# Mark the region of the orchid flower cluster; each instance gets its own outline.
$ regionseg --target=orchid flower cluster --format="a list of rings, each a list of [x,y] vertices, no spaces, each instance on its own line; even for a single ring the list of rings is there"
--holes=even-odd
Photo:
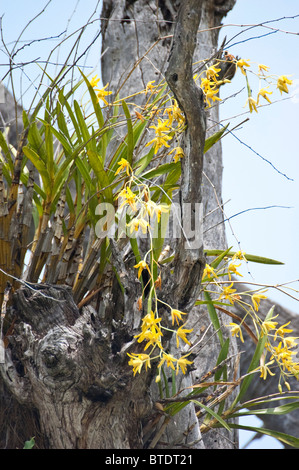
[[[130,177],[125,186],[119,193],[117,198],[121,200],[121,207],[126,207],[133,211],[133,217],[126,223],[131,233],[138,232],[140,228],[143,234],[148,233],[150,241],[150,249],[140,261],[134,265],[138,278],[143,284],[143,292],[137,301],[137,307],[140,311],[143,307],[145,289],[149,289],[149,297],[147,301],[147,312],[141,322],[141,332],[134,337],[138,343],[145,342],[144,353],[128,353],[129,359],[129,365],[133,367],[133,374],[140,373],[144,365],[146,370],[151,367],[151,362],[159,360],[158,367],[157,383],[161,380],[161,369],[164,363],[178,374],[180,370],[185,374],[187,366],[193,363],[188,358],[188,354],[179,357],[175,357],[164,350],[163,343],[163,331],[169,331],[176,335],[176,345],[178,349],[181,341],[191,346],[187,335],[194,330],[185,328],[186,322],[180,325],[186,313],[173,308],[158,298],[157,292],[161,287],[162,282],[158,264],[153,258],[153,249],[152,231],[155,223],[160,223],[162,213],[167,213],[170,207],[165,204],[158,204],[151,199],[149,187],[138,179],[127,161],[123,158],[119,163],[117,174],[124,172]],[[162,319],[158,313],[158,305],[160,301],[170,312],[173,327],[179,327],[176,329],[171,329],[163,325]],[[144,271],[147,275],[148,280],[144,285],[143,276]]]
[[[257,76],[259,80],[259,90],[256,99],[253,98],[251,89],[248,78],[248,74],[247,72],[251,65],[249,60],[239,59],[241,60],[236,61],[236,66],[239,67],[242,73],[246,77],[246,81],[248,97],[245,106],[248,104],[250,113],[253,111],[258,112],[257,108],[260,103],[260,98],[265,99],[271,105],[271,101],[268,95],[272,95],[273,91],[269,91],[269,88],[276,85],[276,89],[279,90],[281,95],[284,93],[289,93],[288,85],[292,85],[292,81],[288,76],[284,75],[277,76],[268,74],[270,67],[263,64],[258,64],[258,68],[257,72],[254,72]]]
[[[266,379],[268,374],[274,376],[275,374],[269,366],[278,367],[280,374],[278,386],[279,391],[282,392],[282,380],[289,391],[290,387],[287,378],[294,375],[298,381],[299,375],[299,362],[295,361],[295,357],[298,352],[298,338],[291,335],[294,330],[287,328],[291,322],[281,325],[274,320],[278,315],[262,320],[258,313],[261,301],[268,298],[264,295],[268,290],[262,288],[256,291],[246,291],[242,293],[237,291],[234,287],[234,282],[231,276],[242,276],[239,270],[242,263],[246,261],[246,254],[241,251],[237,251],[232,257],[230,261],[227,260],[221,268],[216,270],[211,266],[207,264],[204,271],[202,283],[205,289],[208,289],[208,284],[212,283],[217,285],[219,292],[214,300],[218,305],[227,306],[232,306],[237,302],[244,310],[244,315],[239,323],[231,322],[225,326],[230,327],[232,336],[239,337],[241,342],[244,342],[243,329],[249,316],[254,326],[256,337],[259,338],[266,337],[265,350],[271,355],[269,360],[266,364],[264,356],[258,369],[262,378]],[[226,286],[226,281],[221,282],[222,276],[228,276],[229,280]],[[237,260],[241,260],[241,263],[237,264]]]
[[[164,350],[163,343],[163,332],[168,331],[176,334],[176,344],[178,349],[181,342],[191,345],[187,335],[193,331],[191,328],[185,328],[186,322],[182,324],[183,318],[187,314],[176,309],[158,299],[157,292],[161,286],[161,276],[158,263],[154,259],[154,251],[153,240],[155,228],[160,223],[162,214],[167,214],[171,207],[167,204],[158,202],[151,197],[151,189],[144,178],[139,177],[129,161],[125,158],[120,158],[113,176],[118,178],[122,185],[116,197],[119,203],[119,209],[126,209],[126,229],[130,239],[144,235],[148,236],[150,245],[149,251],[133,266],[137,271],[137,276],[143,286],[143,291],[137,302],[137,309],[142,310],[145,297],[145,289],[149,292],[145,309],[146,313],[141,322],[141,332],[135,336],[136,342],[145,344],[143,353],[128,353],[130,366],[132,366],[134,375],[141,372],[142,368],[146,370],[151,367],[152,361],[158,361],[158,368],[157,382],[161,381],[161,370],[164,363],[178,374],[181,370],[185,375],[188,365],[193,364],[188,358],[188,354],[179,357],[175,357]],[[178,139],[185,126],[185,119],[175,99],[164,93],[166,86],[165,82],[155,86],[154,81],[147,84],[144,90],[126,98],[126,101],[137,94],[144,93],[147,98],[145,105],[141,106],[134,105],[135,116],[138,121],[148,121],[148,129],[153,129],[153,137],[144,147],[152,146],[155,155],[165,149],[172,157],[175,164],[185,156],[181,147],[175,147],[168,151],[172,139]],[[106,107],[122,105],[123,100],[116,100],[110,105],[105,98],[112,93],[107,90],[108,84],[103,88],[98,87],[99,80],[96,76],[91,79],[90,84],[96,93],[97,100],[103,102]],[[164,326],[161,318],[158,314],[158,302],[163,303],[170,313],[170,325],[172,322],[173,329]],[[153,97],[158,96],[160,92],[161,97],[156,100],[158,105],[152,103]],[[144,272],[148,274],[148,281],[144,284]]]
[[[253,111],[258,112],[257,108],[260,104],[260,99],[263,98],[271,105],[270,95],[274,93],[268,89],[274,86],[279,90],[281,95],[284,93],[289,93],[288,85],[292,85],[293,81],[286,75],[274,75],[268,74],[270,67],[263,64],[258,64],[256,72],[252,71],[250,60],[239,59],[227,53],[227,56],[232,65],[235,66],[235,71],[239,69],[246,79],[246,85],[248,96],[245,107],[248,105],[250,113]],[[221,78],[221,62],[225,62],[227,60],[221,59],[215,64],[205,68],[202,73],[194,75],[194,80],[198,81],[200,77],[200,86],[204,93],[207,107],[211,107],[211,102],[222,101],[219,95],[219,87],[224,84],[232,82],[227,78]],[[252,91],[249,83],[248,74],[248,69],[258,77],[259,83],[259,90],[255,99],[252,95]]]

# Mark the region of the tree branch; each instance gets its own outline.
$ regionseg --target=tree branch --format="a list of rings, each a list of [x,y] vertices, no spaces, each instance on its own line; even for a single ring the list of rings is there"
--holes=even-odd
[[[183,147],[185,155],[181,162],[182,172],[180,192],[181,216],[181,226],[183,230],[187,223],[189,227],[196,227],[198,211],[198,204],[202,202],[201,186],[203,166],[203,156],[206,128],[203,94],[202,90],[197,87],[193,79],[192,65],[198,29],[201,17],[202,5],[198,0],[186,0],[181,4],[174,33],[172,47],[169,58],[169,64],[165,75],[169,86],[185,114],[187,128],[184,137]],[[198,289],[203,267],[203,243],[201,234],[195,232],[195,239],[190,244],[190,239],[186,238],[186,231],[182,230],[180,241],[175,261],[175,266],[180,266],[180,269],[175,269],[175,275],[174,292],[180,308],[190,308],[194,303],[198,294]]]

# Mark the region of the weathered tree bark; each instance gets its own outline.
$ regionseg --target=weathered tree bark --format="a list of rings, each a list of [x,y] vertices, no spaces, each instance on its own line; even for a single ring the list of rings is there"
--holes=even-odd
[[[149,384],[147,376],[139,376],[133,381],[125,352],[119,351],[119,344],[123,343],[122,333],[127,336],[127,331],[109,331],[97,313],[92,308],[86,307],[80,313],[74,302],[71,290],[65,287],[54,287],[43,285],[19,288],[14,297],[12,314],[16,319],[11,348],[6,350],[5,362],[1,366],[2,377],[5,384],[18,402],[38,411],[43,442],[38,444],[52,449],[99,448],[142,448],[142,431],[140,419],[150,412],[150,401],[147,397]]]

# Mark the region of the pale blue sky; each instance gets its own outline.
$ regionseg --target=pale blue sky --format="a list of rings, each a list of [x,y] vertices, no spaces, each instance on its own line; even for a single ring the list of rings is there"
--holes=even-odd
[[[245,252],[277,259],[285,262],[283,266],[265,266],[254,264],[248,266],[252,277],[247,274],[247,268],[242,270],[245,280],[274,285],[299,279],[298,262],[299,207],[298,202],[299,159],[298,151],[299,119],[299,0],[238,0],[234,8],[222,22],[226,25],[221,32],[221,39],[225,34],[229,43],[228,52],[251,61],[252,65],[260,63],[270,66],[271,73],[289,75],[294,81],[294,86],[290,88],[290,94],[282,97],[287,99],[281,100],[280,93],[276,92],[269,97],[275,104],[258,109],[258,113],[249,114],[244,106],[247,98],[245,89],[233,99],[228,99],[221,107],[221,119],[233,127],[249,116],[250,120],[234,132],[235,137],[228,135],[223,141],[224,174],[223,183],[223,197],[226,216],[231,218],[234,237],[227,224],[228,243],[238,249],[236,238]],[[40,60],[43,68],[52,50],[50,61],[62,63],[68,50],[74,43],[75,35],[58,47],[64,38],[84,25],[88,19],[93,22],[83,36],[79,46],[82,53],[99,31],[100,8],[96,0],[53,0],[49,3],[45,0],[15,0],[1,3],[2,29],[4,40],[9,50],[27,23],[46,6],[44,13],[31,23],[22,35],[18,48],[23,47],[14,58],[15,64]],[[14,87],[18,96],[22,95],[25,107],[29,105],[42,72],[35,63],[16,69]],[[98,37],[89,53],[80,59],[79,64],[88,73],[94,69],[99,73],[100,41]],[[269,292],[269,297],[299,313],[298,302],[272,288]],[[245,86],[244,77],[239,73],[232,83],[224,87],[220,96],[225,97],[238,92]],[[0,51],[0,80],[7,69],[2,64],[8,64],[8,56],[1,42]],[[257,92],[258,84],[253,75],[249,74],[253,95]],[[267,22],[264,27],[253,27],[246,32],[249,26]],[[56,69],[54,65],[46,70],[54,76]],[[279,208],[260,209],[272,206],[285,206],[291,209]],[[299,291],[299,281],[289,285]],[[254,208],[238,216],[232,217],[237,213]],[[298,293],[290,291],[295,297],[299,297]],[[91,16],[96,6],[98,11]],[[262,157],[272,163],[267,163]]]

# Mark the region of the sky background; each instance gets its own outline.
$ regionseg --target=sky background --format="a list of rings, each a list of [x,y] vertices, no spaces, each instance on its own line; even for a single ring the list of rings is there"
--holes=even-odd
[[[235,7],[223,21],[224,26],[220,34],[220,41],[226,35],[229,53],[250,61],[250,70],[256,70],[256,66],[261,63],[270,67],[269,73],[276,75],[286,75],[294,81],[289,94],[281,96],[275,88],[270,98],[273,103],[270,107],[263,101],[264,106],[250,114],[245,106],[247,94],[244,76],[239,72],[231,84],[222,87],[221,97],[225,98],[237,93],[234,99],[227,99],[220,105],[221,121],[224,125],[230,122],[230,129],[249,117],[249,121],[236,129],[222,140],[224,165],[223,184],[223,197],[225,214],[230,220],[233,232],[227,224],[228,243],[236,250],[241,249],[245,252],[276,259],[285,263],[281,266],[266,266],[250,263],[241,272],[245,280],[272,285],[290,283],[288,293],[297,298],[299,289],[298,254],[299,215],[298,194],[299,168],[298,147],[299,123],[299,0],[237,0]],[[100,73],[100,40],[99,36],[101,3],[94,0],[26,0],[1,1],[0,8],[2,37],[0,47],[0,77],[7,83],[6,73],[10,54],[19,51],[13,57],[15,93],[25,108],[29,107],[38,85],[46,61],[48,59],[47,72],[54,76],[65,59],[85,23],[90,22],[79,43],[78,55],[84,52],[89,43],[94,43],[88,53],[83,55],[78,64],[87,73]],[[299,302],[275,289],[269,289],[267,296],[295,312],[299,313]],[[253,443],[250,448],[281,447],[276,441],[264,438]],[[259,84],[255,74],[248,73],[253,96],[257,94]],[[247,433],[241,433],[241,445],[250,437]],[[21,36],[15,50],[13,44]],[[71,64],[73,55],[68,59]]]

